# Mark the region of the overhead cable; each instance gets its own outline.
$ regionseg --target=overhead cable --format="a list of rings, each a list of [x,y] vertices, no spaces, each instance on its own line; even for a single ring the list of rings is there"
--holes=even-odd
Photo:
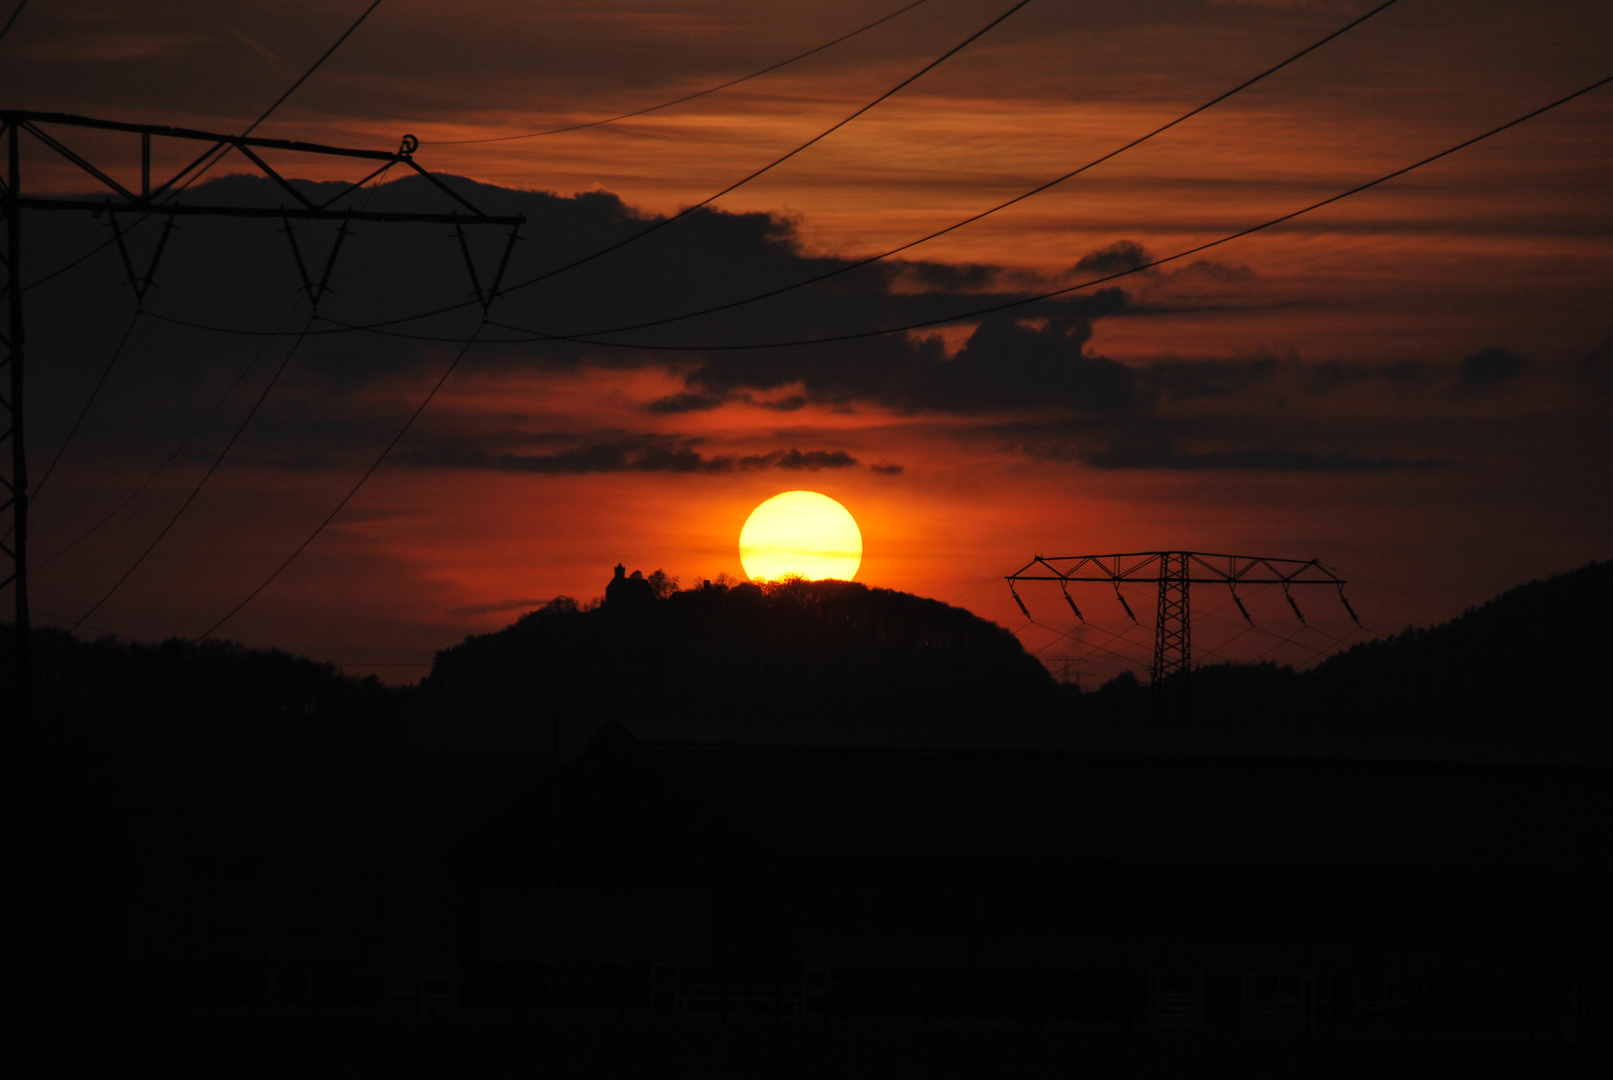
[[[310,77],[315,73],[380,4],[382,0],[374,0],[324,53],[241,134],[242,138],[249,135],[264,122]],[[116,240],[108,240],[21,288],[24,292],[34,289],[75,268],[112,244]],[[193,169],[205,160],[205,164],[174,191],[170,198],[176,197],[208,171],[228,152],[229,146],[212,148],[192,165]],[[129,227],[131,232],[151,217],[152,213],[148,212]]]
[[[1278,72],[1396,4],[1399,0],[1386,1],[1278,63],[1170,121],[1078,167],[991,207],[933,232],[880,253],[847,263],[812,277],[756,294],[698,310],[601,331],[582,332],[579,336],[618,333],[668,324],[736,308],[815,284],[880,261],[965,227],[1051,189],[1160,135]]]
[[[929,0],[915,0],[906,5],[856,29],[806,51],[743,76],[672,100],[602,119],[523,134],[473,139],[443,140],[432,140],[426,145],[471,145],[515,141],[577,131],[604,125],[658,111],[703,97],[773,72],[864,33],[921,5]]]
[[[3,41],[10,31],[27,4],[28,0],[19,0],[3,27],[0,27],[0,41]]]
[[[229,611],[195,639],[199,642],[210,636],[252,601],[301,555],[345,507],[352,498],[376,471],[407,433],[466,355],[486,323],[485,319],[464,343],[462,347],[397,433],[358,480],[306,539],[255,588]]]
[[[793,283],[723,303],[671,316],[603,329],[579,332],[578,337],[593,337],[664,325],[736,308],[816,284],[856,269],[878,262],[967,226],[1053,188],[1156,137],[1271,76],[1377,15],[1400,0],[1388,0],[1276,64],[1168,122],[1060,176],[975,214],[930,233],[875,255],[843,264],[833,269]],[[353,328],[373,329],[442,314],[468,305],[471,300],[417,314]],[[511,288],[519,288],[533,282],[527,281]],[[318,333],[338,333],[339,328]]]
[[[505,288],[505,294],[528,287],[579,267],[645,238],[705,207],[774,169],[868,112],[959,52],[1027,5],[1032,0],[1018,0],[1014,4],[965,38],[883,93],[817,134],[717,192],[667,217],[659,219],[649,227],[584,256]]]
[[[591,336],[550,334],[511,324],[495,322],[495,326],[530,336],[502,341],[558,341],[635,350],[689,352],[736,351],[804,346],[857,340],[950,324],[1020,307],[1076,292],[1184,259],[1287,222],[1369,190],[1456,153],[1546,113],[1613,82],[1612,74],[1573,92],[1439,152],[1301,208],[1182,251],[1077,284],[972,309],[944,317],[907,323],[878,329],[818,337],[743,344],[662,345],[605,341]]]
[[[174,449],[124,500],[87,530],[45,559],[33,563],[29,568],[30,574],[40,571],[47,565],[64,556],[106,525],[145,491],[190,444],[231,396],[268,350],[274,339],[265,339],[262,346],[203,417]],[[289,319],[292,311],[288,311],[282,325]],[[87,623],[93,629],[100,629]]]
[[[223,462],[286,369],[302,342],[300,337],[295,340],[262,390],[225,445],[179,507],[142,553],[114,583],[70,628],[70,632],[77,629],[109,600],[145,561],[184,514]],[[307,326],[311,326],[317,315],[311,310]]]
[[[30,505],[36,501],[62,458],[109,377],[129,340],[143,312],[138,308],[119,340],[110,358],[58,450],[28,497]],[[5,536],[8,540],[12,532],[9,527]]]

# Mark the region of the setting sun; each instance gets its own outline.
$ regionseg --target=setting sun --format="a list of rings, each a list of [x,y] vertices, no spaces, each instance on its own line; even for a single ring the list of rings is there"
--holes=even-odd
[[[862,537],[853,516],[836,500],[815,492],[796,490],[777,495],[760,504],[747,519],[739,538],[740,557],[746,574],[754,580],[775,579],[796,574],[807,579],[852,579],[860,564],[862,553]]]

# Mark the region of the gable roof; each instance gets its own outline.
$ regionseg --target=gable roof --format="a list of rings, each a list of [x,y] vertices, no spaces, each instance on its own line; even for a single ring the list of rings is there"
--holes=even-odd
[[[1348,756],[1341,752],[1239,754],[1237,746],[1193,750],[1192,743],[1147,741],[1126,747],[1060,739],[977,738],[974,745],[920,745],[792,742],[777,732],[737,743],[712,731],[610,727],[587,752],[462,847],[462,857],[513,878],[517,863],[542,872],[540,853],[563,847],[570,871],[585,861],[595,875],[721,875],[736,862],[770,857],[1249,867],[1391,867],[1408,869],[1613,874],[1613,789],[1607,769],[1531,762]]]

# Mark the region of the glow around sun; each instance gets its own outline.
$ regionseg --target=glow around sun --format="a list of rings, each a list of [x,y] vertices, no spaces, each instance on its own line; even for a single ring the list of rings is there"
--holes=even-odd
[[[862,538],[854,518],[840,503],[820,493],[798,490],[775,495],[758,506],[745,523],[739,538],[740,558],[746,574],[753,580],[772,580],[795,574],[810,580],[852,578],[861,564]]]

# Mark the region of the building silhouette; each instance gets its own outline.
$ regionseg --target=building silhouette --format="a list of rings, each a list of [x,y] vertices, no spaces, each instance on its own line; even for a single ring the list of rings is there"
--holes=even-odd
[[[628,575],[623,564],[618,563],[614,569],[614,576],[605,588],[605,605],[612,610],[629,610],[640,609],[655,599],[654,588],[639,569]]]

